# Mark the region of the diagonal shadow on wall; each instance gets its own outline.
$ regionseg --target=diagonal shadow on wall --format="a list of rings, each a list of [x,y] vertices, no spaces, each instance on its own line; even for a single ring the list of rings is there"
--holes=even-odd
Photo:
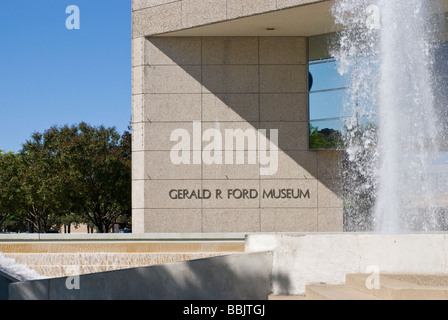
[[[294,181],[314,186],[316,204],[307,204],[303,207],[318,209],[327,225],[321,228],[318,221],[312,226],[308,225],[305,230],[294,231],[342,231],[342,213],[338,215],[341,219],[333,218],[334,209],[342,211],[340,173],[341,152],[332,150],[312,151],[308,149],[308,98],[307,94],[308,78],[306,38],[296,37],[204,37],[182,38],[158,37],[145,39],[144,84],[145,107],[142,118],[147,125],[160,125],[178,123],[178,127],[195,120],[200,120],[203,128],[217,128],[224,134],[224,129],[266,129],[268,140],[271,129],[278,129],[278,144],[279,166],[276,174],[270,176],[250,175],[248,166],[238,169],[234,166],[212,166],[212,179],[259,179],[261,184],[275,188],[283,188],[292,185]],[[163,104],[150,103],[161,96],[166,100]],[[329,230],[332,223],[340,223],[336,230]],[[205,166],[203,171],[203,179],[207,179],[204,174],[208,172]],[[197,102],[191,102],[193,95]],[[294,230],[271,230],[275,231],[292,231]]]

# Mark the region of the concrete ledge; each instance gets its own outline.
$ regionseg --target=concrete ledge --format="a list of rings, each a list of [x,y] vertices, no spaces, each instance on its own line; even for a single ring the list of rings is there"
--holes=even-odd
[[[272,252],[261,252],[251,254],[233,255],[155,266],[84,275],[79,277],[79,289],[68,290],[66,284],[68,278],[58,278],[16,283],[10,285],[10,300],[266,300],[271,291]]]
[[[158,233],[136,234],[122,234],[112,233],[108,234],[100,233],[92,233],[90,234],[0,234],[0,242],[19,241],[23,241],[27,242],[34,241],[245,241],[246,233]]]
[[[245,234],[239,234],[230,233],[226,234],[30,234],[4,234],[0,235],[0,252],[7,254],[21,254],[30,253],[34,254],[51,253],[163,253],[195,253],[244,252],[245,240]]]
[[[288,8],[301,6],[328,1],[328,0],[249,0],[242,1],[238,0],[161,0],[157,1],[139,0],[133,0],[132,23],[132,30],[133,38],[148,36],[170,32],[227,21],[283,10]]]
[[[339,234],[256,235],[248,235],[245,248],[246,252],[273,251],[273,278],[272,282],[274,294],[301,295],[305,294],[305,287],[310,284],[323,283],[330,285],[344,285],[346,274],[353,273],[369,273],[378,272],[382,274],[448,274],[448,238],[446,233],[426,234],[404,234],[398,235],[341,233]],[[281,279],[286,276],[289,282],[287,287]]]

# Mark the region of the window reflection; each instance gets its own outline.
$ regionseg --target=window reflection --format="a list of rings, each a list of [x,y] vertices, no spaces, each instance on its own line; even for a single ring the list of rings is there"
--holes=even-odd
[[[336,37],[332,34],[315,37],[309,39],[310,56],[309,69],[310,76],[309,91],[309,145],[310,149],[330,149],[337,148],[342,146],[342,132],[344,123],[343,117],[348,116],[343,107],[347,88],[348,80],[340,75],[337,70],[336,61],[329,56],[329,46]]]
[[[309,106],[310,140],[310,149],[334,149],[340,147],[341,138],[346,129],[343,124],[346,118],[354,116],[349,111],[344,109],[349,83],[348,75],[342,76],[338,73],[337,63],[330,53],[329,49],[337,38],[336,33],[309,38]],[[437,47],[434,57],[434,88],[437,117],[441,120],[442,132],[441,142],[445,150],[448,150],[448,92],[447,88],[448,78],[448,30],[448,18],[446,18],[446,32],[442,32],[443,37]],[[375,98],[360,92],[359,97],[359,104],[373,109],[364,111],[365,113],[374,115],[376,105]],[[368,66],[373,54],[366,54],[356,57],[358,64]],[[373,125],[376,119],[357,119],[358,123]],[[339,139],[333,139],[336,135]]]
[[[310,87],[310,92],[339,88],[343,88],[347,87],[348,83],[348,79],[345,77],[343,77],[338,73],[336,63],[334,60],[324,60],[314,63],[310,63],[309,67],[309,71],[313,77],[313,85],[311,89]]]
[[[340,147],[342,146],[342,138],[341,134],[344,123],[341,118],[333,118],[335,119],[318,120],[310,121],[310,125],[309,129],[310,133],[309,139],[309,145],[310,149],[328,149]]]
[[[343,107],[346,94],[346,90],[342,89],[336,90],[322,91],[310,93],[309,98],[310,105],[309,109],[310,115],[310,121],[315,120],[331,118],[349,116]]]

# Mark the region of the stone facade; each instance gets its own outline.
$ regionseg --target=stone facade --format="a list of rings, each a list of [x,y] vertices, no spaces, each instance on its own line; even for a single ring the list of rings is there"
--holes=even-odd
[[[132,0],[133,14],[133,26],[132,33],[134,38],[159,34],[181,30],[203,25],[211,24],[280,10],[314,3],[325,2],[329,0],[219,0]]]
[[[231,232],[295,232],[342,231],[343,220],[338,167],[339,154],[335,151],[311,151],[308,147],[308,60],[307,38],[302,36],[292,37],[155,37],[150,34],[223,20],[264,10],[274,10],[276,1],[246,1],[236,9],[239,1],[175,1],[134,1],[133,62],[133,233],[208,233]],[[242,164],[222,164],[206,164],[201,158],[210,142],[192,139],[190,164],[173,164],[171,151],[176,142],[171,141],[171,134],[178,129],[201,136],[209,129],[214,129],[225,137],[227,129],[251,132],[278,130],[278,142],[270,155],[278,159],[278,170],[268,175],[262,174],[263,163],[251,164],[248,158],[251,150],[259,152],[263,147],[259,144],[252,150],[250,144],[239,146],[235,143],[232,152],[235,156],[240,151],[246,158]],[[277,5],[290,6],[312,1],[277,1]],[[171,5],[172,10],[168,19],[161,12]],[[160,11],[155,19],[151,10]],[[202,194],[210,191],[210,197]]]

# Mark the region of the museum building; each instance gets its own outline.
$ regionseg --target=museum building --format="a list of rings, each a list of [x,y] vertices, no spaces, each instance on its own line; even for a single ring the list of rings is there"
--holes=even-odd
[[[333,1],[291,0],[133,0],[132,49],[133,211],[133,233],[310,232],[344,232],[344,219],[341,163],[342,151],[338,150],[337,142],[345,115],[342,107],[347,85],[336,70],[336,62],[330,55],[329,45],[334,34],[339,31],[331,12]]]

